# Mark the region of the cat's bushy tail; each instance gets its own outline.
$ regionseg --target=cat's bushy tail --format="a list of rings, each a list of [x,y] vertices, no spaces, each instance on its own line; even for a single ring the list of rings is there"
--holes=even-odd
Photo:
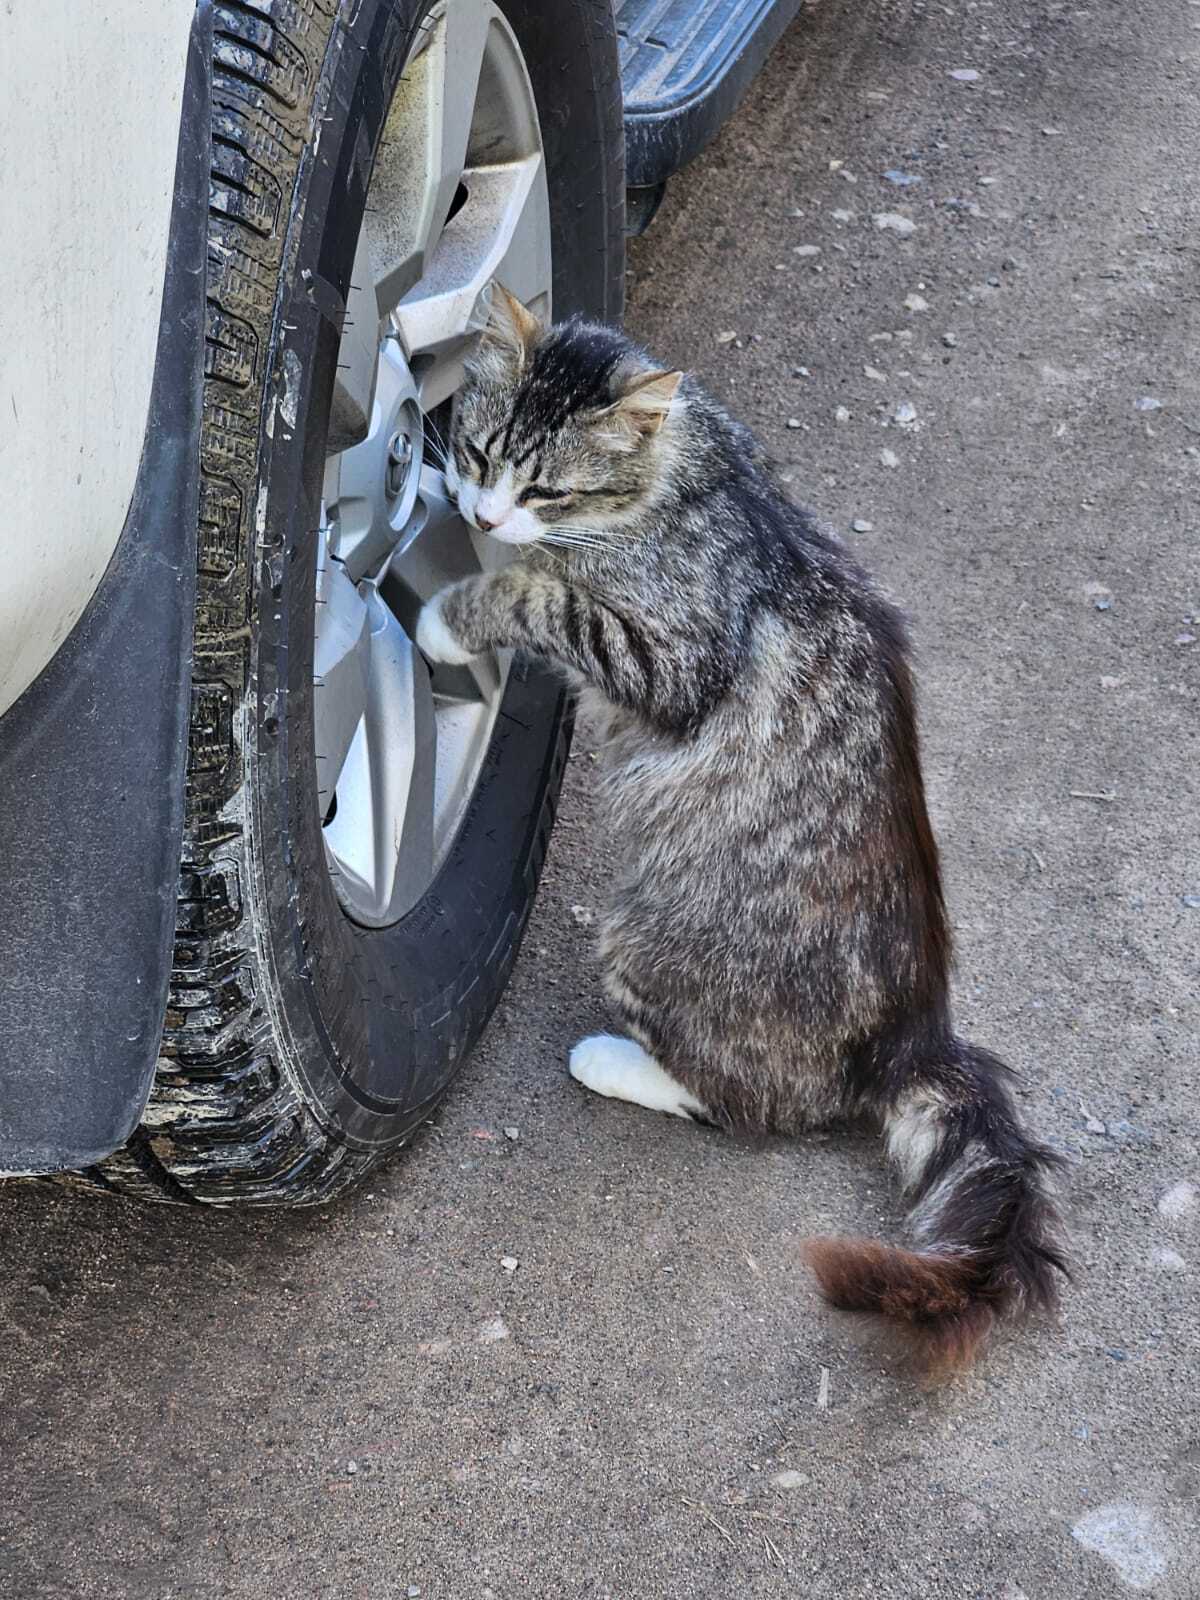
[[[908,1337],[919,1365],[934,1379],[970,1366],[995,1323],[1004,1316],[1055,1308],[1059,1276],[1069,1274],[1048,1181],[1061,1158],[1023,1132],[1006,1086],[1009,1070],[988,1053],[951,1037],[931,1056],[903,1047],[881,1068],[890,1090],[884,1102],[883,1122],[889,1155],[899,1168],[912,1205],[909,1220],[912,1248],[897,1248],[866,1239],[832,1238],[810,1240],[806,1252],[827,1300],[842,1309],[879,1315]]]

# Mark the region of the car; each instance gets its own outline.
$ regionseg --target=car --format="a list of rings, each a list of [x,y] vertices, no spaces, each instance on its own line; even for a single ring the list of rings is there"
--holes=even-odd
[[[180,1203],[314,1205],[345,1191],[431,1114],[480,1034],[514,963],[545,855],[572,725],[565,686],[543,663],[502,653],[459,669],[427,664],[411,638],[418,606],[450,579],[495,565],[499,550],[458,520],[439,473],[454,395],[498,283],[542,316],[620,319],[625,235],[650,221],[667,179],[715,133],[798,5],[761,0],[260,0],[110,0],[100,21],[63,1],[10,16],[0,109],[6,215],[0,262],[6,304],[25,313],[5,322],[0,450],[6,496],[0,622],[0,1171]]]

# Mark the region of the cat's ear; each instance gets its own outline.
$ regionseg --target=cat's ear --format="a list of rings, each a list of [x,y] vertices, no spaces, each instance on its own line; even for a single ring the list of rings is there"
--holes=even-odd
[[[536,316],[497,281],[493,286],[489,314],[473,365],[481,375],[513,381],[520,378],[534,344],[543,330]]]
[[[667,417],[683,376],[680,371],[659,370],[638,373],[627,381],[619,398],[612,409],[638,432],[647,436],[657,432]]]

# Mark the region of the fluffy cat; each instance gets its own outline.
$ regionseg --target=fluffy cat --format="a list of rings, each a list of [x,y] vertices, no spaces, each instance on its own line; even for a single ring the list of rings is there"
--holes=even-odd
[[[1067,1272],[1046,1182],[1057,1158],[1021,1129],[999,1060],[955,1035],[948,1000],[950,939],[921,775],[906,638],[901,618],[841,546],[772,482],[754,442],[689,376],[658,370],[617,331],[576,321],[546,329],[501,290],[453,417],[446,480],[466,520],[523,551],[511,567],[446,588],[422,610],[416,641],[429,658],[458,663],[495,646],[521,647],[560,663],[607,707],[601,790],[620,863],[598,941],[606,988],[629,1035],[587,1037],[570,1052],[570,1073],[589,1089],[666,1112],[751,1129],[796,1132],[851,1115],[876,1121],[911,1202],[909,1250],[858,1239],[811,1240],[807,1254],[827,1298],[838,1307],[879,1314],[907,1332],[932,1375],[968,1365],[998,1316],[1055,1304],[1057,1274]]]

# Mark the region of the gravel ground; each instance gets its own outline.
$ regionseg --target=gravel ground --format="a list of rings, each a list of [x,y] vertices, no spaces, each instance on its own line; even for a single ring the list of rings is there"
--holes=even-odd
[[[959,944],[957,998],[964,1030],[1020,1065],[1031,1124],[1073,1156],[1068,1199],[1080,1273],[1061,1322],[1004,1340],[971,1379],[932,1395],[916,1389],[860,1329],[819,1305],[800,1262],[798,1242],[813,1229],[896,1233],[898,1206],[872,1142],[836,1137],[755,1145],[587,1097],[564,1077],[565,1048],[603,1017],[581,914],[602,897],[607,853],[593,831],[588,729],[581,730],[543,893],[508,1000],[436,1128],[360,1197],[329,1214],[265,1217],[145,1210],[10,1184],[1,1195],[0,1590],[18,1600],[55,1597],[391,1600],[395,1597],[958,1597],[1040,1600],[1197,1593],[1200,1426],[1197,1409],[1200,1123],[1197,1111],[1197,568],[1197,6],[826,0],[805,10],[721,139],[671,189],[656,226],[632,251],[629,326],[667,359],[694,367],[757,429],[794,479],[911,609],[920,646],[927,770]]]

